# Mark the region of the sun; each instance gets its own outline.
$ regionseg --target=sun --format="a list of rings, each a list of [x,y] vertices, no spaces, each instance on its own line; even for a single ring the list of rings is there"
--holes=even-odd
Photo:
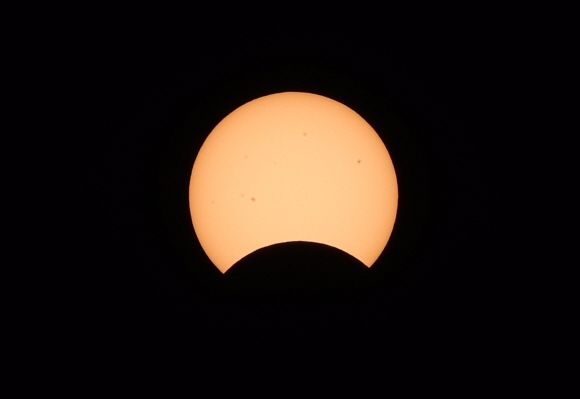
[[[375,130],[355,111],[337,101],[316,94],[297,92],[284,92],[261,97],[240,106],[224,118],[211,132],[200,149],[192,169],[189,191],[190,213],[195,232],[204,251],[220,271],[225,272],[235,263],[255,250],[274,244],[295,241],[306,241],[329,245],[348,253],[370,267],[384,250],[393,229],[397,211],[398,191],[395,169],[387,149]]]

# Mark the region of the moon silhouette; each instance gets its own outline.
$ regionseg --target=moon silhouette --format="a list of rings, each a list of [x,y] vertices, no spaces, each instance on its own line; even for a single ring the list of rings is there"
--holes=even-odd
[[[389,240],[396,217],[398,198],[397,179],[392,161],[385,145],[372,127],[352,109],[332,99],[311,93],[285,92],[260,97],[241,106],[225,117],[211,132],[200,149],[192,169],[189,191],[190,213],[195,232],[204,251],[217,268],[223,273],[242,258],[257,250],[274,244],[299,241],[325,244],[345,252],[369,267],[377,260]]]

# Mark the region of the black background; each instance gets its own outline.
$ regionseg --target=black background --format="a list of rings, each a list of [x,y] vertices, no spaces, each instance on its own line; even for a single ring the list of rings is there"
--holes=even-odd
[[[79,227],[73,241],[78,269],[74,282],[79,300],[75,315],[91,349],[112,359],[148,359],[159,356],[212,359],[217,354],[311,355],[321,348],[327,353],[380,358],[398,351],[415,356],[431,352],[473,359],[513,346],[516,339],[518,292],[505,251],[509,236],[503,216],[502,144],[511,141],[510,102],[513,97],[513,38],[501,17],[464,10],[453,16],[435,18],[426,10],[402,21],[395,11],[385,14],[364,13],[359,17],[312,17],[251,22],[243,17],[223,19],[212,13],[143,17],[126,15],[78,22],[81,34],[71,39],[71,106],[76,134],[70,139],[78,144],[73,165]],[[187,208],[188,177],[197,151],[213,127],[233,109],[259,96],[284,91],[306,91],[328,96],[354,109],[376,129],[392,156],[399,182],[400,206],[394,233],[383,255],[356,286],[329,293],[321,289],[273,293],[232,288],[205,256],[195,237]],[[254,268],[275,264],[276,254],[255,261]],[[336,261],[341,268],[349,262]]]

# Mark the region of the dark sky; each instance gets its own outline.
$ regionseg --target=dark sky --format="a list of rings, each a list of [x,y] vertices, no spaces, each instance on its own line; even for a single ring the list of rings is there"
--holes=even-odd
[[[78,188],[82,229],[77,238],[80,291],[83,297],[78,312],[98,349],[119,357],[179,356],[208,354],[223,350],[274,353],[304,351],[311,347],[327,347],[336,352],[388,354],[405,348],[479,354],[510,342],[516,304],[512,275],[502,256],[508,235],[502,216],[501,143],[510,139],[509,108],[514,89],[510,85],[509,39],[497,39],[497,32],[468,12],[464,19],[432,20],[427,17],[397,23],[394,17],[350,24],[339,21],[260,24],[220,24],[219,19],[202,29],[199,17],[191,22],[154,19],[92,23],[78,40],[71,70],[76,78],[72,94],[79,149],[75,154],[75,181]],[[399,180],[400,210],[391,241],[375,266],[351,286],[328,291],[302,268],[294,286],[283,293],[233,288],[211,264],[195,240],[187,208],[188,177],[197,151],[214,125],[235,108],[256,97],[282,91],[308,91],[333,98],[356,110],[376,129],[390,151]],[[249,262],[247,276],[256,275],[268,265],[284,274],[290,256],[281,249]],[[354,266],[340,256],[320,250],[312,267],[318,272],[332,263],[346,276]],[[308,290],[299,285],[309,280]]]

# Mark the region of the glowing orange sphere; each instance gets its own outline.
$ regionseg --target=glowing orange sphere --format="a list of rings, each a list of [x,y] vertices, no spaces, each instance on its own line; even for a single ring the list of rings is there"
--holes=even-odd
[[[386,147],[372,127],[357,113],[341,103],[319,95],[297,92],[285,92],[265,96],[246,103],[229,114],[211,132],[200,149],[192,170],[189,192],[190,211],[194,229],[204,251],[217,268],[224,272],[243,257],[263,247],[282,242],[307,241],[330,245],[350,254],[369,267],[375,262],[387,244],[395,222],[398,198],[397,182],[394,168]]]

